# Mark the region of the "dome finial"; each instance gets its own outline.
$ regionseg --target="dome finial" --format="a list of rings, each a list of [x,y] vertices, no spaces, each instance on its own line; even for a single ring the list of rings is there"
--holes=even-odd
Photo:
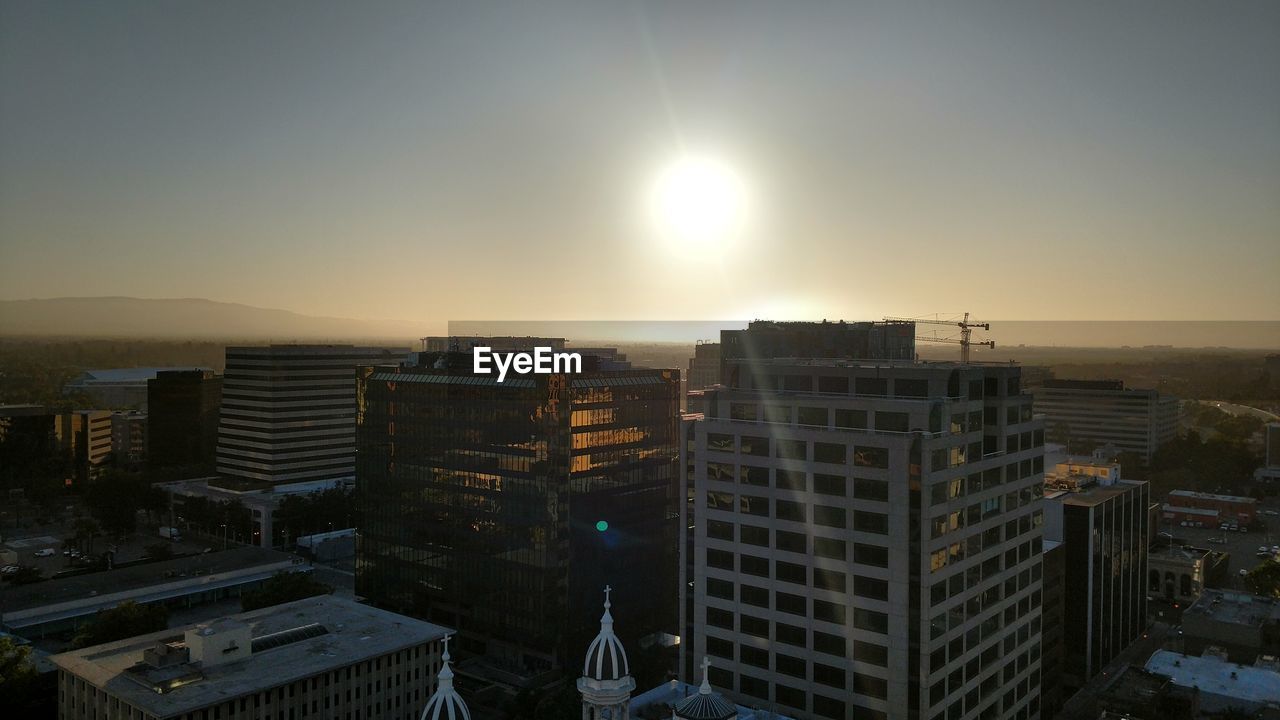
[[[438,680],[436,691],[429,699],[421,716],[421,720],[470,720],[470,715],[467,706],[453,686],[452,681],[454,675],[450,667],[450,654],[447,646],[452,635],[445,635],[443,639],[442,666],[437,676]]]
[[[710,661],[708,656],[704,656],[703,660],[701,664],[702,670],[702,683],[699,692],[702,695],[708,695],[712,693],[712,690],[709,681],[709,673]]]
[[[611,607],[610,594],[612,590],[611,586],[607,585],[604,589],[605,597],[604,608],[604,612],[601,618],[602,630],[612,627],[613,621],[610,610]]]

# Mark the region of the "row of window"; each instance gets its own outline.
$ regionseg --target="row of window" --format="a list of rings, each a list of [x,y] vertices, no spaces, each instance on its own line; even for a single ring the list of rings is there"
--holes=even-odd
[[[737,592],[736,600],[743,604],[811,618],[836,625],[849,626],[880,634],[888,634],[889,624],[887,613],[856,606],[850,614],[846,605],[817,599],[810,600],[806,597],[776,590],[771,594],[768,589],[746,584],[736,585],[731,581],[710,577],[705,580],[707,596],[735,601],[735,588]]]
[[[707,548],[705,555],[708,567],[799,585],[811,586],[816,589],[845,593],[850,591],[850,584],[854,595],[870,599],[888,601],[888,583],[884,580],[854,574],[852,583],[848,583],[848,576],[842,571],[810,567],[806,565],[776,560],[771,563],[768,559],[745,554],[736,555],[730,551]],[[735,569],[735,556],[738,563]]]
[[[735,673],[713,665],[709,670],[709,680],[713,686],[728,688],[738,687],[739,692],[765,703],[773,702],[788,708],[794,708],[802,713],[806,712],[807,700],[812,699],[812,712],[816,717],[834,720],[844,720],[851,706],[855,717],[868,720],[887,720],[887,713],[865,707],[851,699],[837,699],[818,692],[810,694],[799,688],[791,686],[784,682],[773,682],[744,673],[737,675],[735,684]],[[773,692],[772,701],[770,697],[771,684]]]
[[[843,561],[847,561],[851,558],[854,563],[884,568],[889,566],[888,547],[864,543],[852,543],[853,549],[850,557],[848,541],[838,538],[812,537],[807,534],[744,524],[739,525],[726,521],[711,519],[706,522],[707,538],[734,542],[736,528],[736,542],[763,547],[772,547],[777,550]],[[772,545],[769,538],[772,532],[773,538]]]
[[[849,477],[820,473],[809,473],[803,470],[777,469],[759,466],[718,462],[707,462],[706,467],[707,479],[727,483],[737,482],[744,485],[759,487],[771,487],[771,482],[776,489],[844,497],[852,496],[857,499],[884,502],[889,500],[889,486],[887,481],[868,478]]]
[[[854,661],[880,667],[888,667],[888,648],[883,644],[860,640],[847,641],[846,637],[817,630],[810,630],[780,621],[774,622],[744,613],[737,613],[708,605],[705,615],[706,624],[710,627],[733,631],[774,642],[842,658],[851,657]],[[852,643],[852,653],[848,650]],[[735,617],[738,623],[735,629]]]
[[[851,528],[857,531],[884,535],[888,534],[888,514],[855,509],[851,514],[846,508],[835,506],[811,505],[801,502],[780,499],[773,502],[767,497],[744,495],[736,495],[725,492],[707,492],[706,497],[708,509],[764,517],[803,523],[812,515],[814,524],[843,529]]]

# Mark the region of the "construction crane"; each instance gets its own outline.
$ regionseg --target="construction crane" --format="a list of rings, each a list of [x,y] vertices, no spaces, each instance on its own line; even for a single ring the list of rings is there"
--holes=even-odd
[[[927,336],[916,337],[917,340],[942,343],[957,344],[961,345],[961,358],[963,363],[968,364],[970,360],[970,349],[973,345],[995,349],[995,342],[991,340],[976,342],[971,342],[971,334],[974,329],[990,330],[990,323],[978,323],[969,321],[969,313],[965,312],[962,320],[923,319],[896,317],[885,317],[884,321],[910,322],[918,324],[948,325],[960,328],[960,338],[931,337]]]

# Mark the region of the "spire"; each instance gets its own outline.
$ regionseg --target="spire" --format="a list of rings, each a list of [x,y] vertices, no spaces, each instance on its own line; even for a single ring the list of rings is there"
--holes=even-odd
[[[452,636],[446,635],[443,640],[442,668],[438,674],[439,686],[440,689],[452,689],[452,680],[454,675],[450,668],[450,663],[451,657],[448,648],[448,642]]]
[[[604,612],[601,618],[601,632],[604,633],[605,631],[612,632],[613,619],[610,612],[611,604],[609,597],[612,590],[611,586],[606,585],[604,589],[605,597],[604,608]]]
[[[710,661],[708,656],[704,656],[703,660],[701,664],[702,670],[702,683],[699,692],[700,695],[708,695],[712,693],[712,689],[709,682],[709,673]]]

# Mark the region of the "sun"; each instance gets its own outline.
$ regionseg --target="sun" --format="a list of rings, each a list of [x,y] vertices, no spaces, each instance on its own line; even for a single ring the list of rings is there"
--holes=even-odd
[[[745,207],[745,189],[741,177],[729,164],[711,157],[685,155],[661,169],[654,180],[650,198],[651,212],[656,226],[663,235],[686,251],[698,249],[709,250],[720,249],[741,231]]]

